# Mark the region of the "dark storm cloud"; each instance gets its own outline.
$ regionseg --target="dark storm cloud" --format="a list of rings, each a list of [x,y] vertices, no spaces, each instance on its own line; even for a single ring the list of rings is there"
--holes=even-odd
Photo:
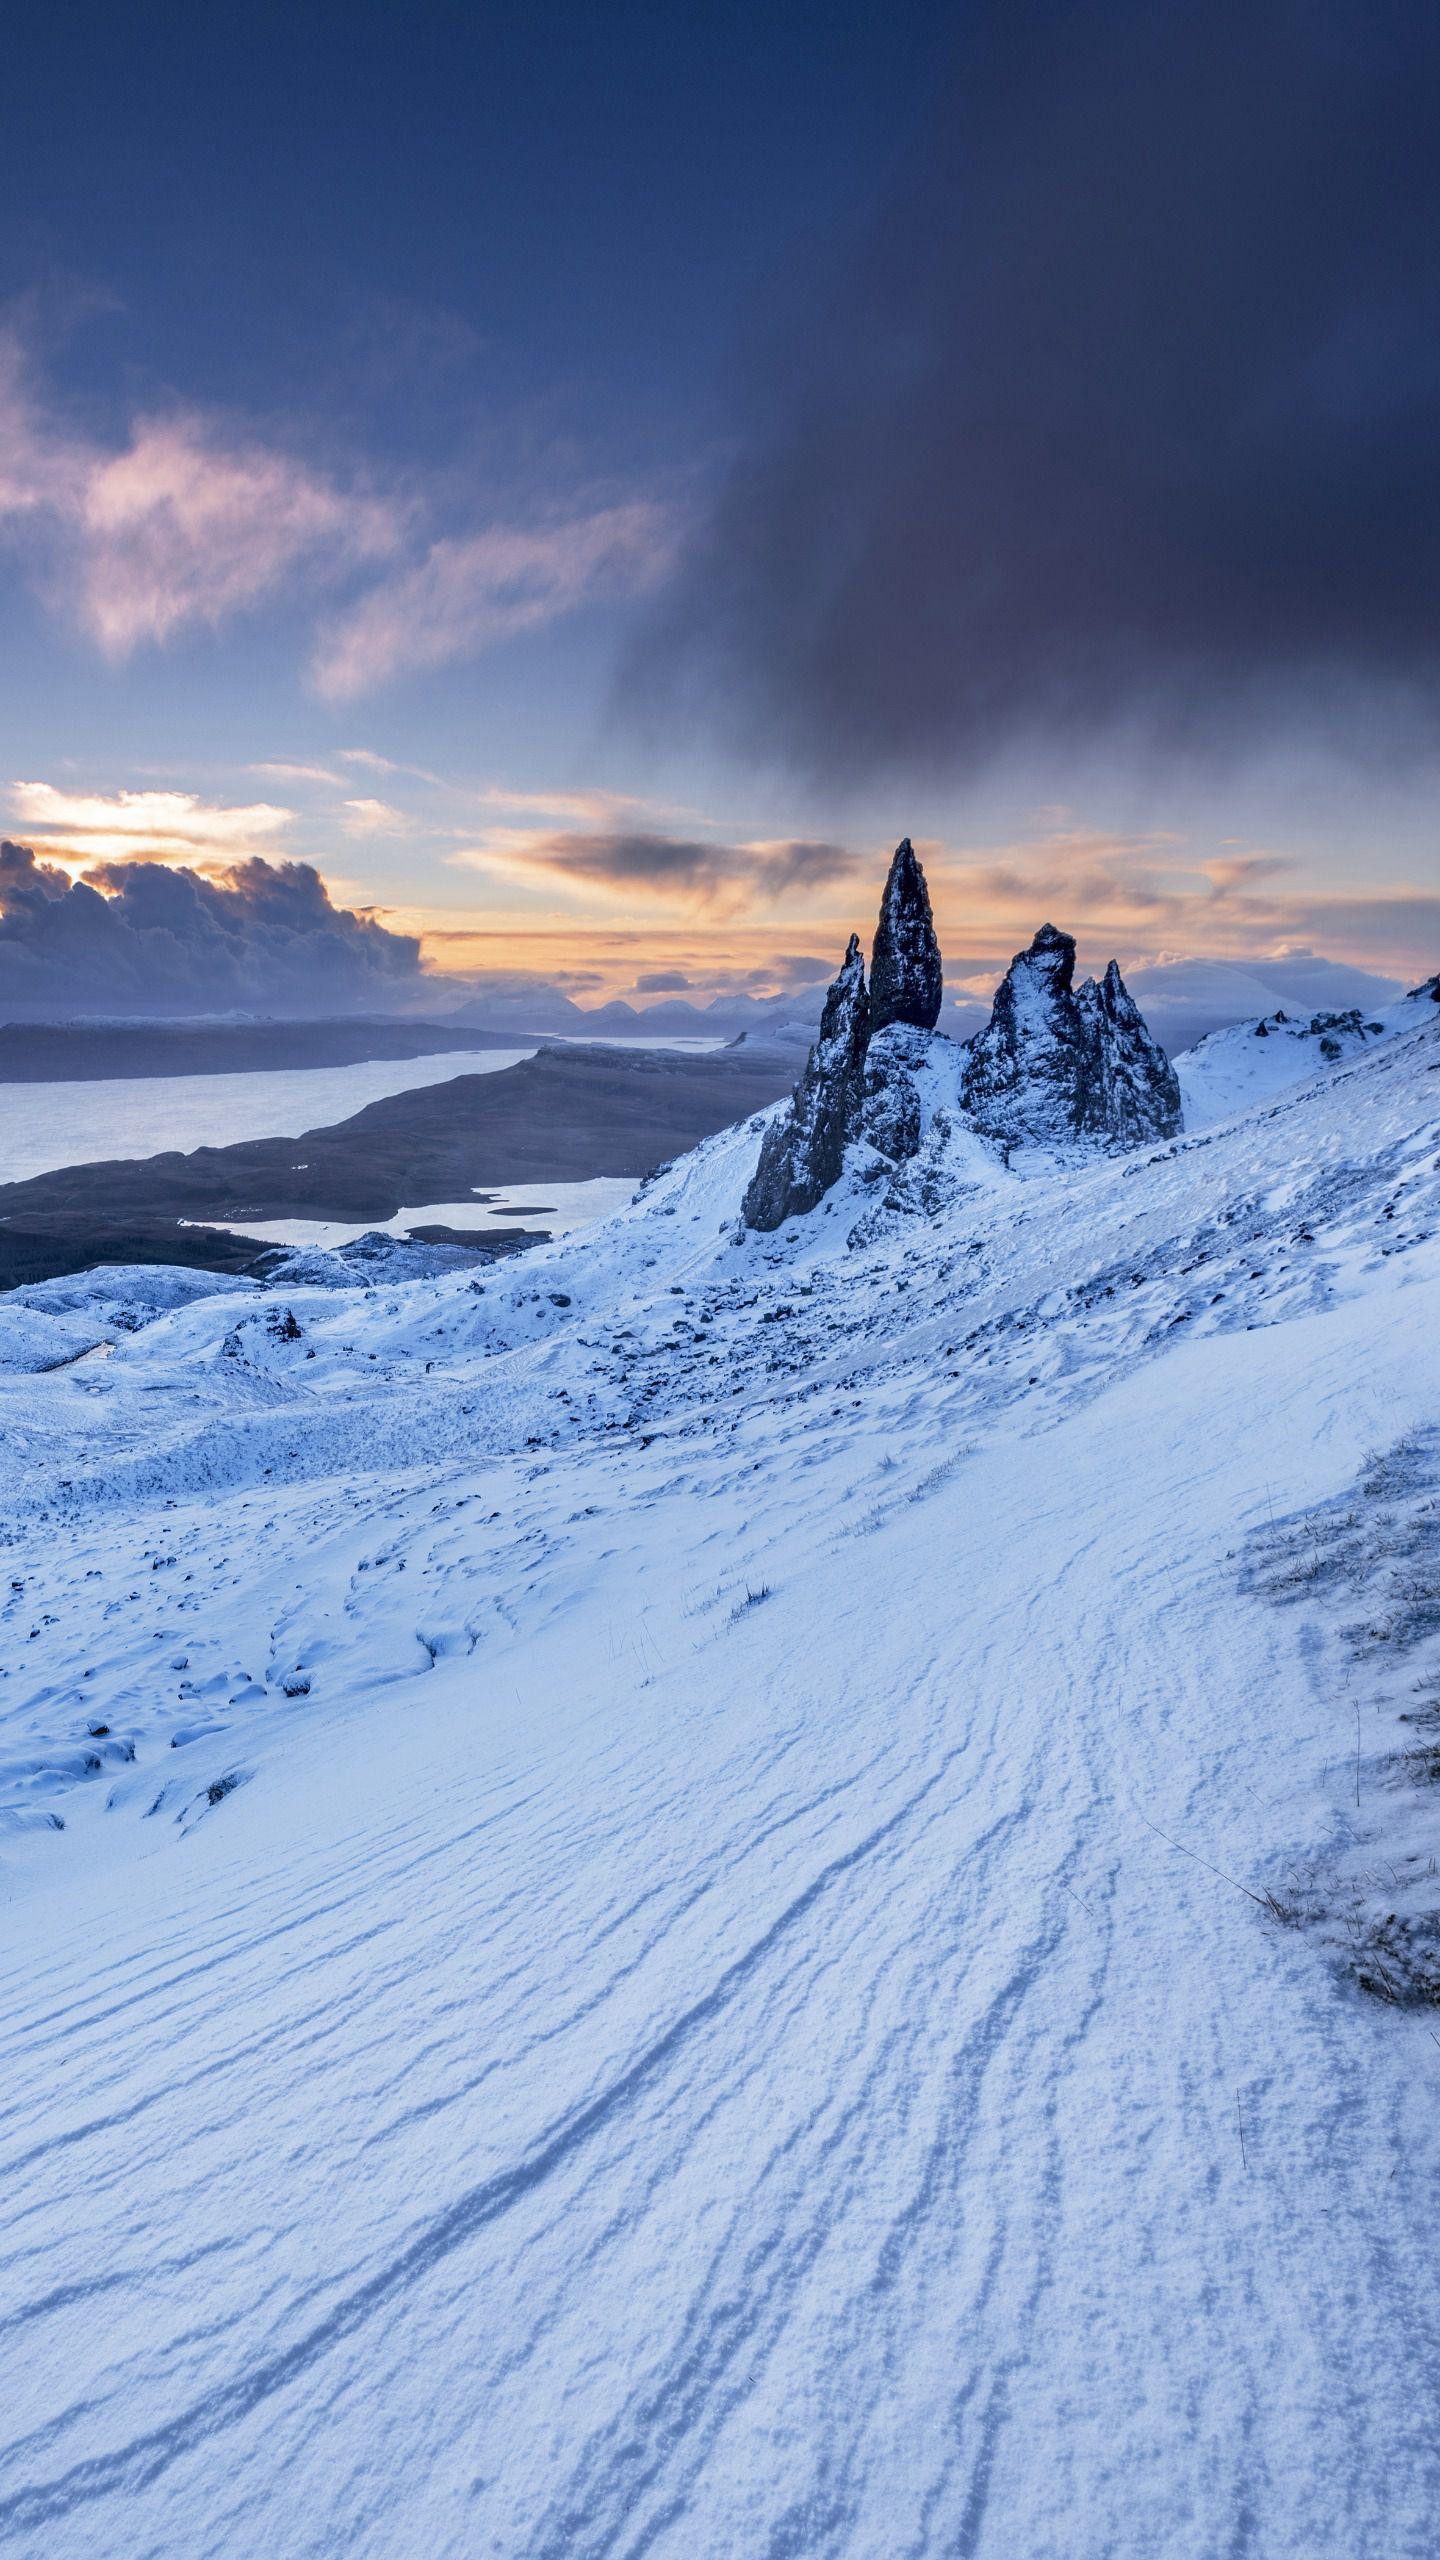
[[[559,832],[528,847],[526,860],[581,882],[620,888],[640,888],[687,898],[698,904],[735,901],[751,894],[774,897],[818,887],[849,875],[857,858],[843,847],[823,841],[791,840],[743,845],[638,832]]]
[[[79,882],[21,845],[0,842],[0,1020],[60,1020],[78,1016],[188,1015],[236,1010],[301,1017],[402,1008],[421,987],[418,942],[332,904],[324,882],[309,865],[248,859],[214,877],[143,861],[96,866]]]
[[[807,768],[852,776],[906,761],[959,768],[1032,733],[1085,735],[1119,720],[1148,738],[1231,744],[1255,719],[1303,715],[1357,741],[1433,739],[1440,569],[1440,12],[1404,0],[1206,0],[1206,5],[1011,5],[982,7],[954,80],[883,219],[758,364],[734,468],[633,671],[648,694]]]

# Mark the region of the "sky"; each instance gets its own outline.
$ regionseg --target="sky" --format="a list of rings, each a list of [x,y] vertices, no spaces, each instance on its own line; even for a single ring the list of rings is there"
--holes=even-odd
[[[328,1006],[534,972],[580,999],[783,992],[825,975],[873,912],[890,848],[908,832],[927,863],[952,990],[979,996],[1045,917],[1078,933],[1084,964],[1187,971],[1212,960],[1305,977],[1311,955],[1407,983],[1440,965],[1436,839],[1440,383],[1439,20],[1408,0],[1127,5],[501,6],[82,7],[57,4],[9,30],[0,172],[0,832],[35,855],[0,865],[0,1005],[91,1007],[122,952],[164,950],[179,1003],[254,1001],[281,945],[307,933]]]

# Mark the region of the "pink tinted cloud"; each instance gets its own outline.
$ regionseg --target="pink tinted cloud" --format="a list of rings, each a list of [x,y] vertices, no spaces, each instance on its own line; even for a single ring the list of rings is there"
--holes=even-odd
[[[128,449],[94,464],[86,475],[75,527],[81,558],[79,611],[105,655],[121,659],[142,642],[163,641],[184,624],[218,622],[274,592],[297,564],[310,559],[333,572],[393,554],[400,534],[395,511],[382,500],[347,492],[288,455],[256,445],[227,445],[201,420],[184,414],[137,421]]]
[[[500,522],[419,545],[419,502],[348,484],[276,445],[185,405],[136,418],[118,446],[72,430],[38,399],[16,334],[0,330],[0,528],[29,564],[34,585],[114,662],[196,627],[212,627],[264,602],[301,574],[313,595],[347,582],[363,589],[320,628],[311,671],[316,690],[331,702],[351,700],[404,673],[440,665],[542,625],[597,599],[651,588],[672,565],[677,534],[671,510],[649,499],[579,507],[529,523]],[[388,758],[344,750],[346,761],[390,771]]]
[[[215,624],[273,594],[301,563],[328,578],[393,556],[402,538],[404,514],[393,502],[343,486],[294,456],[185,409],[138,419],[118,450],[69,432],[46,413],[32,392],[14,335],[0,335],[0,519],[28,554],[44,593],[75,619],[108,658],[121,660],[141,644],[161,642],[187,626]]]

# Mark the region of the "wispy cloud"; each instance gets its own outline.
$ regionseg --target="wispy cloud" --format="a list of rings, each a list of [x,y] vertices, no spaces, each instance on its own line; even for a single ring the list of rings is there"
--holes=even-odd
[[[635,795],[600,789],[582,790],[520,790],[489,783],[472,794],[479,806],[596,822],[612,820],[624,812],[655,806]]]
[[[640,591],[661,580],[673,557],[674,530],[669,511],[646,500],[596,509],[537,526],[497,525],[467,537],[443,537],[416,566],[398,571],[333,619],[322,632],[311,670],[316,689],[327,701],[349,701],[401,676],[437,667],[553,621],[603,597]]]
[[[0,532],[21,555],[41,596],[114,663],[298,590],[312,609],[332,606],[312,649],[311,674],[316,691],[330,703],[351,701],[397,678],[478,652],[603,599],[648,590],[671,566],[677,535],[672,509],[648,498],[553,508],[534,519],[483,522],[435,535],[436,510],[454,513],[455,491],[383,488],[339,475],[232,421],[183,403],[137,415],[121,439],[108,444],[69,425],[36,389],[19,336],[0,329]],[[369,748],[338,750],[340,761],[380,773],[407,770]]]
[[[260,845],[269,845],[294,818],[292,809],[267,802],[233,805],[210,804],[192,793],[175,790],[122,790],[113,794],[71,793],[44,781],[17,780],[8,787],[11,815],[18,828],[49,851],[87,858],[132,858],[141,854],[164,859],[234,856]]]
[[[341,777],[328,767],[317,764],[284,759],[253,762],[246,770],[264,779],[289,783],[313,783],[334,788],[345,788]]]
[[[377,798],[352,798],[343,803],[341,822],[347,835],[362,837],[395,835],[409,831],[411,822],[403,811]]]
[[[94,467],[87,477],[77,527],[82,553],[80,614],[107,657],[123,658],[143,641],[162,641],[187,622],[217,624],[274,592],[298,564],[308,559],[333,573],[394,553],[400,533],[396,510],[381,500],[344,491],[289,457],[257,447],[225,447],[215,431],[191,416],[139,421],[127,451]]]

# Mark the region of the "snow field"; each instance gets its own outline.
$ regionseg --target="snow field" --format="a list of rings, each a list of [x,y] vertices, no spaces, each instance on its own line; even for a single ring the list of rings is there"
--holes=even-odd
[[[1004,1177],[939,1134],[926,1215],[862,1166],[814,1217],[762,1242],[733,1240],[756,1131],[711,1141],[603,1228],[482,1276],[292,1299],[301,1339],[280,1340],[265,1296],[221,1286],[114,1339],[108,1358],[4,1385],[10,1543],[0,1554],[7,1970],[0,2020],[0,2546],[29,2554],[543,2555],[978,2554],[989,2560],[1430,2559],[1440,2495],[1433,2207],[1440,2056],[1429,2014],[1364,1996],[1333,1949],[1252,1898],[1332,1842],[1354,1780],[1354,1732],[1328,1676],[1342,1610],[1280,1605],[1256,1580],[1257,1545],[1355,1486],[1372,1456],[1435,1416],[1440,1033],[1426,1025],[1215,1132],[1122,1163]],[[64,1765],[96,1720],[136,1755],[87,1774]],[[1360,1809],[1376,1857],[1390,1817],[1378,1788]]]

